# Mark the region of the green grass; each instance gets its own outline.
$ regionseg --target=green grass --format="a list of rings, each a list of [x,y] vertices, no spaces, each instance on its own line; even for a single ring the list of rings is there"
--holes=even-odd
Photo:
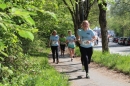
[[[48,61],[47,63],[47,59],[46,57],[42,58],[40,57],[36,57],[32,59],[35,61],[31,61],[35,64],[33,64],[34,68],[33,67],[32,73],[29,74],[31,74],[30,77],[26,78],[25,83],[25,85],[23,86],[68,86],[68,77],[62,74],[61,74],[54,69],[53,67],[49,66]]]
[[[119,71],[125,73],[123,74],[127,74],[130,75],[130,55],[126,56],[124,55],[116,54],[104,53],[104,55],[101,51],[95,50],[94,50],[92,58],[92,61],[97,63],[103,66],[105,66],[111,69]],[[75,51],[77,56],[80,56],[79,48],[78,47],[74,50],[77,50]]]
[[[26,64],[22,67],[23,69],[23,71],[15,70],[15,75],[13,76],[12,77],[11,81],[6,80],[6,77],[0,84],[0,86],[69,86],[68,78],[69,77],[64,74],[62,74],[57,71],[51,66],[49,65],[48,60],[48,54],[50,53],[50,49],[45,49],[47,50],[42,53],[35,53],[31,54],[35,56],[27,56],[26,60]]]
[[[75,50],[76,56],[80,56],[80,54],[79,47],[76,47]]]
[[[68,77],[66,75],[62,74],[61,74],[52,67],[50,66],[48,62],[48,59],[45,54],[45,57],[40,57],[42,56],[38,57],[32,57],[28,60],[31,61],[32,65],[31,69],[31,73],[29,73],[30,75],[29,77],[25,79],[25,85],[23,86],[69,86],[68,81]]]

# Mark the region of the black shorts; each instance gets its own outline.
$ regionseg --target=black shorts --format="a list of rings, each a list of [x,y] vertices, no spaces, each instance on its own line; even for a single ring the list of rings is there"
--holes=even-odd
[[[65,51],[65,46],[67,45],[63,44],[60,44],[60,49],[63,51]]]

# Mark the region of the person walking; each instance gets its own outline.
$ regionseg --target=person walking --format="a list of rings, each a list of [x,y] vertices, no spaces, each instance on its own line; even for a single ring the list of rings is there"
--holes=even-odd
[[[59,39],[60,43],[60,46],[61,56],[65,57],[64,56],[64,55],[66,44],[66,38],[62,33]]]
[[[55,58],[56,56],[56,64],[60,63],[59,62],[59,56],[58,58],[59,54],[58,56],[59,46],[59,36],[57,35],[57,31],[55,30],[53,30],[51,36],[50,37],[49,46],[51,46],[52,55],[53,59],[53,63],[55,63]],[[57,55],[55,55],[55,54],[56,54]]]
[[[90,78],[88,74],[89,71],[88,64],[90,64],[92,55],[93,53],[93,49],[94,43],[93,43],[96,39],[96,37],[93,30],[91,29],[90,28],[89,22],[86,20],[84,20],[81,25],[82,29],[78,30],[77,34],[78,32],[78,36],[79,40],[78,38],[79,43],[80,43],[81,55],[83,59],[83,63],[86,73],[86,78]]]
[[[72,36],[72,31],[70,30],[68,30],[68,37],[67,35],[66,40],[69,52],[71,60],[72,62],[73,60],[73,58],[75,57],[75,53],[74,55],[75,51],[74,52],[76,38],[73,34]]]

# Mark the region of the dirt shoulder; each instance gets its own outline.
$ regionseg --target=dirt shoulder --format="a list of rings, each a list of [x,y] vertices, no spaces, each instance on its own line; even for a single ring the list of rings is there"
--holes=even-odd
[[[89,66],[89,73],[90,79],[86,79],[85,76],[85,71],[82,70],[82,66],[81,64],[80,57],[75,57],[72,63],[71,61],[68,54],[66,54],[65,57],[60,57],[59,60],[60,61],[59,64],[52,63],[52,58],[49,58],[49,61],[50,65],[54,66],[55,69],[61,73],[65,73],[68,77],[69,75],[69,82],[72,84],[69,86],[130,86],[130,77],[121,73],[119,73],[116,71],[110,70],[105,67],[102,67],[97,64],[96,65],[93,61]],[[48,56],[51,57],[51,55]]]

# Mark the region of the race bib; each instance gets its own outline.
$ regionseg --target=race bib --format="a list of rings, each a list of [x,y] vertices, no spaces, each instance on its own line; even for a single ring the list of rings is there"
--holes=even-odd
[[[89,45],[91,43],[86,42],[89,40],[83,40],[82,43],[84,45]]]
[[[75,43],[72,41],[69,42],[70,46],[71,45]]]
[[[58,41],[52,41],[52,43],[54,46],[57,42]]]

